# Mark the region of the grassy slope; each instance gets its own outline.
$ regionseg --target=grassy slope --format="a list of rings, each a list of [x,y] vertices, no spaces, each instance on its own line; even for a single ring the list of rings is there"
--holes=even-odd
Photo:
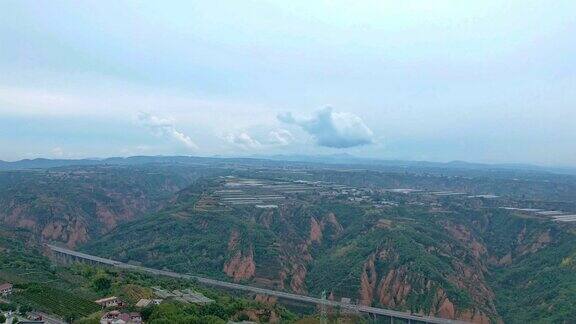
[[[375,262],[378,274],[386,274],[390,269],[407,268],[413,290],[408,296],[407,303],[399,309],[417,311],[422,310],[429,311],[432,305],[434,291],[424,289],[423,283],[430,280],[438,287],[447,292],[449,298],[459,307],[463,309],[472,306],[472,301],[465,289],[459,289],[447,279],[456,275],[452,263],[456,257],[466,257],[467,252],[461,245],[446,234],[433,220],[435,216],[417,211],[399,208],[382,213],[376,212],[361,214],[356,213],[356,224],[347,228],[343,236],[334,247],[317,253],[318,257],[311,267],[308,284],[314,292],[329,288],[338,296],[359,297],[356,293],[360,287],[359,278],[365,262],[371,254],[385,251],[392,256]],[[453,245],[450,257],[442,249],[432,253],[426,249],[431,246],[444,246]],[[381,219],[391,220],[392,224],[390,228],[380,228],[374,225]]]
[[[500,260],[507,255],[512,255],[512,262],[506,265],[490,264],[487,274],[487,281],[496,293],[495,301],[499,314],[506,323],[540,323],[561,322],[576,319],[576,233],[572,225],[555,223],[493,209],[490,213],[482,216],[472,213],[464,213],[459,221],[472,231],[473,235],[486,246],[488,255]],[[541,245],[537,242],[548,233],[551,241]]]
[[[12,230],[0,232],[0,247],[3,251],[0,255],[0,281],[8,281],[15,284],[16,291],[9,299],[19,304],[29,306],[35,309],[59,315],[64,317],[77,318],[97,311],[99,307],[93,303],[93,298],[97,295],[86,289],[78,288],[79,279],[66,270],[55,266],[37,250],[35,244],[29,240],[31,235],[27,232]]]
[[[515,220],[521,223],[528,224],[543,231],[545,228],[550,230],[553,241],[545,247],[533,253],[518,256],[510,266],[493,268],[491,278],[497,294],[497,305],[505,321],[509,323],[539,322],[546,323],[553,322],[557,323],[571,319],[576,319],[576,247],[576,235],[568,229],[555,224],[534,224],[533,220]],[[507,234],[500,230],[502,235]]]
[[[405,267],[410,273],[410,281],[414,288],[402,310],[429,310],[434,300],[432,290],[419,289],[428,279],[444,290],[455,305],[462,309],[473,306],[472,296],[464,289],[458,288],[448,279],[456,276],[454,260],[473,261],[468,247],[449,235],[439,224],[445,220],[465,225],[479,241],[485,244],[490,254],[500,258],[516,247],[516,237],[523,227],[527,227],[526,244],[549,226],[554,227],[554,241],[548,247],[518,258],[509,267],[493,267],[487,274],[487,283],[497,293],[496,302],[500,316],[507,322],[535,321],[549,319],[561,320],[574,317],[574,306],[576,276],[574,271],[576,243],[573,235],[550,224],[512,216],[507,213],[496,210],[481,213],[465,209],[446,214],[433,214],[412,209],[392,209],[382,213],[339,204],[326,205],[318,204],[293,211],[295,233],[289,233],[283,224],[273,221],[269,229],[259,225],[253,212],[195,212],[187,202],[174,206],[169,210],[123,226],[88,249],[93,253],[117,257],[123,260],[141,260],[149,266],[160,268],[165,266],[176,271],[189,272],[224,278],[222,267],[228,257],[227,242],[232,228],[241,229],[243,240],[256,247],[255,257],[258,271],[274,276],[279,266],[277,245],[279,241],[305,237],[309,230],[307,221],[311,215],[318,216],[333,210],[346,230],[336,239],[325,238],[326,244],[312,246],[314,261],[310,264],[306,282],[311,294],[318,295],[324,288],[333,291],[336,295],[354,297],[359,288],[359,277],[364,263],[371,254],[385,248],[393,252],[396,259],[375,264],[379,273],[385,273],[392,268]],[[374,225],[382,218],[391,220],[394,225],[389,228],[379,228]],[[427,248],[432,246],[437,249],[431,253]]]
[[[286,252],[286,246],[298,246],[306,240],[310,231],[310,217],[320,219],[329,212],[334,212],[345,231],[334,237],[325,233],[322,244],[312,244],[310,250],[313,261],[307,265],[308,271],[306,282],[311,294],[317,295],[326,288],[341,296],[356,297],[360,286],[359,277],[364,264],[369,256],[384,249],[393,253],[394,259],[376,263],[377,272],[384,273],[390,269],[402,267],[408,270],[410,283],[415,288],[400,309],[417,311],[429,309],[433,301],[432,290],[419,289],[428,280],[445,291],[452,302],[459,308],[466,308],[477,302],[466,289],[457,288],[452,280],[458,273],[454,265],[460,262],[472,267],[488,267],[482,280],[496,292],[495,302],[500,316],[508,322],[535,321],[552,318],[557,320],[573,318],[575,272],[574,267],[576,251],[574,234],[551,223],[516,216],[502,210],[461,205],[452,206],[449,212],[431,213],[418,207],[392,208],[381,211],[340,203],[316,201],[294,206],[280,214],[274,211],[268,227],[262,226],[262,212],[248,209],[237,209],[233,211],[206,212],[194,210],[193,206],[200,193],[212,184],[208,182],[183,192],[173,206],[162,212],[122,226],[99,241],[87,247],[88,251],[101,255],[112,256],[123,261],[138,260],[157,268],[167,267],[176,271],[189,272],[223,278],[222,267],[230,255],[226,244],[233,228],[242,232],[241,249],[254,246],[257,270],[261,275],[273,277],[282,266],[288,266],[278,255]],[[552,243],[522,256],[513,253],[513,262],[510,266],[491,267],[488,258],[500,259],[510,252],[534,243],[543,232],[551,230]],[[470,246],[449,234],[442,225],[447,223],[462,226],[487,249],[487,254],[473,258]],[[381,228],[375,225],[382,219],[389,219],[393,225]],[[524,241],[519,244],[517,238],[525,227]],[[474,305],[486,311],[489,302],[483,305]],[[297,248],[291,252],[297,257]]]
[[[274,214],[269,229],[257,223],[257,213],[253,210],[226,212],[199,212],[192,209],[193,200],[182,201],[168,210],[122,226],[96,243],[87,247],[87,251],[98,255],[111,256],[122,261],[139,260],[151,267],[160,268],[166,267],[176,271],[207,275],[212,277],[225,278],[222,270],[225,261],[230,257],[227,244],[232,229],[240,229],[242,240],[254,248],[256,271],[263,276],[275,277],[282,266],[277,245],[282,242],[295,245],[307,238],[309,231],[309,221],[311,216],[319,218],[333,211],[346,229],[341,237],[331,240],[327,232],[324,240],[325,244],[312,246],[312,254],[315,260],[310,266],[306,282],[311,294],[318,295],[324,288],[340,296],[356,297],[359,286],[359,274],[365,261],[369,255],[385,245],[391,248],[399,258],[392,263],[378,265],[380,271],[401,266],[407,267],[416,286],[430,279],[446,292],[452,301],[461,308],[471,307],[471,300],[465,290],[456,287],[446,279],[455,274],[451,264],[452,258],[443,253],[431,254],[426,251],[426,247],[439,240],[455,246],[454,252],[464,257],[467,252],[436,226],[421,225],[428,216],[400,209],[393,215],[388,215],[391,219],[412,217],[412,220],[402,221],[392,229],[378,229],[373,226],[383,215],[345,204],[317,204],[309,206],[302,206],[290,211],[291,224],[282,223],[278,214]],[[430,290],[409,295],[408,303],[401,309],[409,310],[430,309],[435,291]]]
[[[218,171],[191,167],[167,166],[141,166],[133,167],[111,166],[96,166],[92,167],[71,167],[42,170],[0,172],[0,223],[32,230],[36,236],[44,239],[65,242],[73,246],[106,232],[120,222],[136,218],[150,211],[155,211],[177,191],[187,186],[200,176]]]
[[[297,317],[280,306],[270,306],[244,299],[234,298],[222,293],[200,287],[195,282],[150,276],[145,274],[109,269],[96,268],[79,264],[68,267],[59,267],[54,265],[40,253],[35,244],[30,240],[31,234],[23,231],[0,231],[0,281],[9,281],[15,284],[16,292],[9,298],[11,302],[38,310],[57,315],[70,320],[86,317],[81,323],[98,322],[100,307],[93,302],[96,298],[113,295],[118,296],[132,305],[142,298],[150,298],[152,294],[151,286],[159,286],[169,290],[191,288],[217,301],[212,305],[205,307],[169,302],[164,305],[145,311],[151,323],[190,323],[195,321],[202,323],[209,320],[215,323],[224,323],[229,319],[234,319],[246,312],[255,312],[263,316],[270,316],[272,312],[289,322]],[[130,306],[128,310],[135,310]]]

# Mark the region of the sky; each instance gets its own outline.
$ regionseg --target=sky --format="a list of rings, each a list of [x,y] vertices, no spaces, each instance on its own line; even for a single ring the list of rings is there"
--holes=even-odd
[[[0,2],[0,161],[33,158],[78,158],[144,155],[255,156],[304,154],[319,155],[346,153],[362,157],[388,159],[501,163],[526,163],[576,167],[576,1],[431,1],[339,0],[294,1],[47,1],[5,0]]]

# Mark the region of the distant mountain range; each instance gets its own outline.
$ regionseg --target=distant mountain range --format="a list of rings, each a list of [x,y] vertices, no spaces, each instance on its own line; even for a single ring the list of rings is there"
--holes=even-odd
[[[395,160],[384,160],[358,157],[348,154],[332,154],[330,155],[269,155],[242,157],[223,157],[219,156],[209,157],[187,156],[143,156],[100,158],[78,159],[48,159],[44,158],[26,159],[10,162],[0,160],[0,170],[10,170],[39,169],[70,166],[109,165],[131,165],[154,164],[202,164],[218,162],[225,163],[248,163],[246,164],[273,162],[291,162],[374,167],[442,169],[485,170],[510,170],[543,172],[576,175],[576,167],[549,167],[527,164],[510,163],[498,164],[489,164],[460,161],[442,162]]]
[[[403,160],[386,160],[371,158],[363,158],[344,153],[345,154],[319,155],[283,155],[259,156],[258,158],[282,161],[309,162],[336,164],[365,165],[373,165],[397,167],[454,168],[454,169],[483,170],[514,170],[533,171],[576,174],[576,167],[547,167],[530,164],[514,163],[502,163],[498,164],[478,163],[462,161],[438,162]]]

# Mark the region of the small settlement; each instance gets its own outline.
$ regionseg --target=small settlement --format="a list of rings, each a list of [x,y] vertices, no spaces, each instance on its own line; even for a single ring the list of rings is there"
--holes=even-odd
[[[0,295],[5,296],[9,295],[12,293],[13,289],[13,285],[11,283],[5,282],[7,283],[0,284]]]
[[[152,287],[153,291],[157,298],[155,299],[140,299],[134,306],[138,308],[144,308],[162,303],[164,299],[172,299],[183,303],[205,305],[215,301],[207,297],[202,294],[189,289],[168,291],[158,287]],[[114,309],[105,313],[100,320],[100,324],[142,324],[143,321],[140,313],[134,312],[123,312],[118,309],[127,306],[127,304],[119,298],[115,296],[111,296],[94,301],[103,308],[110,308]]]

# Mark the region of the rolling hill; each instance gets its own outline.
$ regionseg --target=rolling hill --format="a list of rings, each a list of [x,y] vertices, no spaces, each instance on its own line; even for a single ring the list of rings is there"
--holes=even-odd
[[[132,166],[89,166],[87,167],[67,167],[36,170],[8,171],[0,172],[0,222],[7,226],[29,229],[39,237],[47,241],[64,242],[70,247],[74,247],[111,230],[121,222],[137,218],[148,212],[157,210],[170,199],[175,192],[189,185],[197,178],[212,171],[204,169],[200,170],[192,167]]]
[[[500,322],[566,322],[575,317],[576,283],[575,267],[576,243],[574,223],[553,222],[551,217],[535,212],[542,210],[576,214],[576,181],[573,176],[530,171],[402,168],[381,169],[373,167],[243,159],[138,158],[108,164],[65,166],[0,172],[0,223],[9,231],[26,230],[30,241],[62,244],[121,261],[317,296],[326,291],[331,299],[351,298],[351,302],[422,314],[473,321],[477,323]]]
[[[277,208],[264,208],[251,205],[230,205],[213,202],[220,191],[228,189],[225,178],[204,179],[181,192],[170,206],[133,222],[123,224],[101,238],[85,246],[85,251],[127,262],[137,262],[151,267],[171,269],[178,272],[200,274],[306,294],[318,295],[325,289],[333,299],[350,298],[359,303],[442,317],[469,320],[477,323],[537,321],[552,318],[562,321],[576,316],[573,306],[576,280],[572,259],[576,250],[576,238],[571,227],[501,209],[482,199],[475,199],[473,205],[457,199],[443,198],[442,203],[422,204],[408,203],[379,208],[337,197],[325,197],[312,193],[296,193],[290,196]],[[559,282],[551,281],[553,277],[564,278]]]

